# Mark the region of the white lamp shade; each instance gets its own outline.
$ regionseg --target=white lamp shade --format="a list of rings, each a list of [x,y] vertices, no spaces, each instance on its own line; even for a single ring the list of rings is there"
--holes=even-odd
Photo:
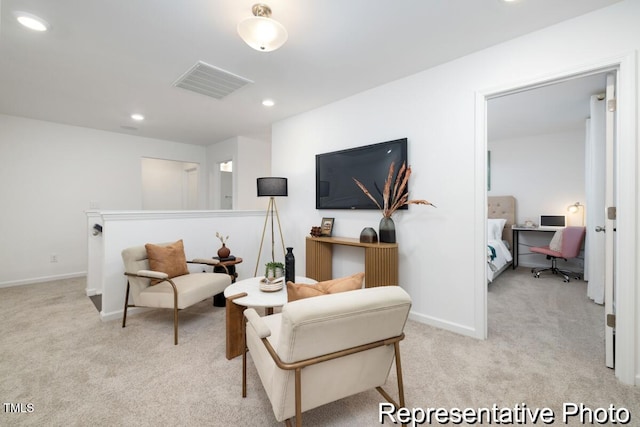
[[[275,50],[282,46],[287,40],[288,34],[283,25],[273,19],[265,17],[255,16],[244,19],[237,26],[238,35],[252,48],[263,52],[267,52]]]

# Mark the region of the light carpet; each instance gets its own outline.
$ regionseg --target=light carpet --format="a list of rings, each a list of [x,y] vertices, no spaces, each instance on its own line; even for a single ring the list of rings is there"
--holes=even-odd
[[[180,345],[173,346],[171,310],[156,310],[131,316],[124,330],[120,321],[102,322],[91,300],[85,294],[85,279],[74,279],[0,289],[0,398],[3,403],[32,403],[32,412],[15,413],[0,409],[0,425],[101,426],[278,425],[252,362],[248,366],[248,398],[241,398],[241,357],[230,361],[225,358],[224,308],[212,307],[210,299],[180,313]],[[524,403],[530,408],[551,408],[559,419],[563,402],[583,403],[592,408],[614,406],[631,410],[633,425],[640,425],[640,389],[621,384],[604,364],[603,308],[587,300],[585,282],[564,283],[557,277],[532,278],[525,268],[506,272],[489,286],[489,340],[479,341],[409,320],[401,348],[407,406],[424,408],[509,407]],[[302,414],[306,426],[376,426],[381,395],[372,390]],[[393,369],[386,389],[395,397]]]

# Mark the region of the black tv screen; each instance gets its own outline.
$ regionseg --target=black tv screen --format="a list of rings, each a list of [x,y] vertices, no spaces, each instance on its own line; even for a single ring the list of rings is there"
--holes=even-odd
[[[316,155],[316,209],[379,209],[376,205],[369,199],[353,180],[354,177],[365,186],[382,207],[383,205],[382,194],[391,163],[395,163],[395,176],[403,163],[407,163],[407,138],[395,140],[344,150]]]

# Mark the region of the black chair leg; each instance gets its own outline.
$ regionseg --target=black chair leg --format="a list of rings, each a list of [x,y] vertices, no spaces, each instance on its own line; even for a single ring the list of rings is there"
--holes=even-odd
[[[547,268],[532,268],[531,272],[535,278],[539,278],[541,272],[547,271],[551,271],[552,274],[561,275],[564,282],[570,282],[570,279],[573,278],[577,280],[581,279],[581,274],[567,271],[557,268],[557,259],[553,257],[552,262],[552,266]]]
[[[122,327],[124,328],[126,325],[126,320],[128,304],[128,301],[130,286],[129,282],[127,282],[127,287],[126,292],[124,305],[123,320]]]

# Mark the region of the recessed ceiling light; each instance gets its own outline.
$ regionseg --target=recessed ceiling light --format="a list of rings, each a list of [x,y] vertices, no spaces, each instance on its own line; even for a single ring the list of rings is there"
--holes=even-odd
[[[144,120],[145,117],[141,114],[135,113],[130,116],[131,118],[132,119],[136,121],[140,121]]]
[[[25,12],[20,11],[16,11],[14,14],[19,23],[28,28],[35,31],[41,31],[39,32],[47,31],[50,27],[49,23],[43,19],[35,15]]]
[[[271,107],[275,105],[275,102],[273,100],[269,99],[266,99],[262,101],[262,105],[267,107]]]

